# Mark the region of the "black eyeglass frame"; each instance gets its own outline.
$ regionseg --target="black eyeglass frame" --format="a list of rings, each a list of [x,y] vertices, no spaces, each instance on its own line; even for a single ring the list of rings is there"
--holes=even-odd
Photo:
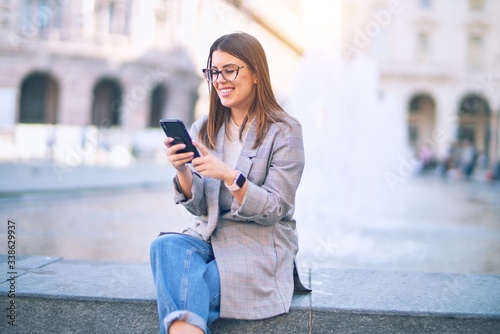
[[[239,70],[243,68],[250,68],[248,67],[250,66],[246,65],[239,66],[235,64],[229,64],[225,66],[220,70],[217,70],[212,68],[208,68],[202,69],[202,72],[204,77],[208,82],[213,83],[218,80],[220,74],[226,81],[230,82],[236,80],[239,74]],[[223,71],[224,71],[229,67],[234,67],[236,71],[236,73],[235,77],[231,80],[229,80],[224,76]],[[210,80],[210,71],[212,80]]]

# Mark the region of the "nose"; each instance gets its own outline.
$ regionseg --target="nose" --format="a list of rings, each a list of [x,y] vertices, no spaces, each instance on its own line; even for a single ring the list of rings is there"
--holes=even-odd
[[[214,83],[218,82],[216,83],[221,82],[227,82],[227,81],[223,76],[221,71],[219,74],[218,72],[218,75],[215,81],[214,82]]]

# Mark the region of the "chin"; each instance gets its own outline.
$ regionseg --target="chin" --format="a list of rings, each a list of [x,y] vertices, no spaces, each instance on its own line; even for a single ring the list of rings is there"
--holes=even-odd
[[[221,100],[221,104],[225,107],[228,108],[232,108],[233,106],[233,104],[231,102],[227,101],[225,101]]]

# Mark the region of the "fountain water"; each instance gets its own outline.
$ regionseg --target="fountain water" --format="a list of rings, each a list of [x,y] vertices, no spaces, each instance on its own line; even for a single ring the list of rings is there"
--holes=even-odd
[[[303,126],[306,166],[297,197],[297,216],[301,243],[301,253],[310,256],[317,252],[318,243],[323,243],[322,252],[329,253],[334,246],[336,254],[354,252],[368,252],[373,242],[352,229],[354,225],[369,225],[374,213],[384,209],[384,195],[391,196],[392,191],[385,175],[396,167],[400,157],[407,156],[405,115],[391,96],[380,92],[378,83],[379,77],[377,62],[361,54],[351,60],[313,50],[306,54],[298,68],[296,89],[285,109],[300,120]],[[350,245],[341,245],[338,240],[349,240]],[[335,236],[335,241],[324,239],[328,235]]]

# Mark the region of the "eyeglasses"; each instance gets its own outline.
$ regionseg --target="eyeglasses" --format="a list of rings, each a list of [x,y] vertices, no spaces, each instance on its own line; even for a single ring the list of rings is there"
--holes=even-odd
[[[241,68],[248,68],[248,66],[226,65],[220,70],[214,69],[216,68],[208,69],[203,69],[202,71],[204,76],[207,81],[211,83],[215,82],[219,78],[219,74],[221,74],[224,79],[229,82],[234,81],[237,77]]]

